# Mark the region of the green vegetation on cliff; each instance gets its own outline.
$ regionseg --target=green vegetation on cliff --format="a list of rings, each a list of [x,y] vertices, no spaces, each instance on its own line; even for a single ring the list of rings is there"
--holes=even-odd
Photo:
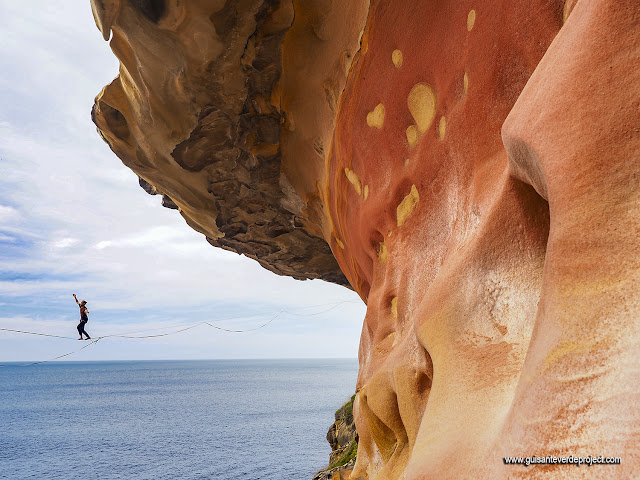
[[[341,415],[341,412],[344,412],[344,417],[347,423],[353,423],[353,406],[356,394],[351,396],[350,400],[343,405],[335,412],[335,417],[337,421]]]
[[[354,399],[355,401],[355,394],[335,412],[335,422],[331,426],[327,434],[327,440],[331,446],[330,462],[326,469],[319,472],[314,476],[314,480],[328,480],[334,476],[335,472],[352,468],[357,454],[358,446],[358,437],[355,426],[353,412]]]
[[[357,454],[358,444],[356,440],[351,442],[349,447],[342,456],[328,467],[328,470],[343,466],[350,462],[351,460],[355,458]]]
[[[348,446],[344,449],[340,457],[330,464],[328,468],[329,470],[340,467],[345,465],[355,458],[357,453],[358,444],[357,435],[356,438],[350,442]],[[335,416],[336,422],[343,422],[348,425],[353,425],[354,420],[353,417],[353,406],[355,398],[355,393],[349,400],[336,411]]]

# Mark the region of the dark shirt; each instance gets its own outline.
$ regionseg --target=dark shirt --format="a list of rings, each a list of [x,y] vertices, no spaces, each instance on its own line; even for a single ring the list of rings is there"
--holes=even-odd
[[[86,306],[80,306],[80,309],[81,321],[88,321],[88,315],[87,315],[89,312]]]

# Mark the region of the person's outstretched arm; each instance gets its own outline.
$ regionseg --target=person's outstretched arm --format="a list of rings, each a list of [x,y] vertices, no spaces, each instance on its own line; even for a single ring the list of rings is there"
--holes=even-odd
[[[73,296],[77,304],[79,305],[79,302],[75,293],[74,292]]]

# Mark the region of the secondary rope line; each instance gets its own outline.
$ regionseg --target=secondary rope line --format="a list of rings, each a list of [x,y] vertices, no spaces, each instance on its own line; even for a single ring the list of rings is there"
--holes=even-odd
[[[207,322],[203,322],[207,325],[215,329],[233,333],[242,333],[246,332],[255,331],[265,327],[268,325],[281,315],[283,312],[281,311],[267,322],[263,324],[258,327],[252,329],[242,330],[234,330],[228,329],[214,325],[211,324]]]
[[[306,317],[318,315],[333,310],[342,304],[340,303],[321,311],[309,314],[300,314],[288,312],[285,311],[285,313],[292,315]]]
[[[132,339],[151,338],[167,336],[182,332],[188,330],[192,329],[203,324],[205,322],[201,322],[196,324],[191,325],[176,331],[162,334],[158,334],[142,336],[133,336],[129,334],[118,334],[106,335],[99,338],[127,338]]]
[[[229,329],[215,325],[205,321],[190,325],[187,326],[179,330],[162,334],[158,334],[142,336],[133,336],[129,334],[115,334],[102,336],[98,338],[129,338],[134,339],[151,338],[167,336],[189,330],[202,325],[206,325],[215,329],[232,333],[244,333],[258,330],[265,327],[271,323],[283,313],[281,310],[280,312],[263,324],[257,327],[250,329],[245,329],[239,330]],[[237,318],[243,318],[242,316]]]
[[[13,367],[11,366],[19,367],[23,367],[36,365],[41,364],[59,359],[77,353],[82,350],[97,343],[101,339],[100,337],[93,340],[79,349],[74,351],[70,352],[45,360],[24,364],[14,365],[4,364],[0,364],[0,367]]]
[[[149,329],[138,330],[134,331],[123,332],[116,334],[112,334],[101,336],[103,338],[121,335],[130,335],[138,333],[142,333],[150,331],[165,330],[174,328],[185,327],[193,326],[201,324],[203,322],[198,322],[191,324],[182,324],[170,325],[161,327],[157,327]]]

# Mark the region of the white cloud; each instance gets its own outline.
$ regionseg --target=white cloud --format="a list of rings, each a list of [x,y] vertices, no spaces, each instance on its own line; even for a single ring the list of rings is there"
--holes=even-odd
[[[13,207],[2,205],[0,205],[0,224],[3,223],[16,220],[19,218],[19,214]]]
[[[53,244],[52,244],[54,248],[59,249],[65,249],[77,244],[79,241],[78,239],[69,237],[67,237],[54,241]]]
[[[96,244],[95,244],[94,248],[101,250],[108,247],[112,245],[112,242],[107,240],[103,241],[101,241]]]

